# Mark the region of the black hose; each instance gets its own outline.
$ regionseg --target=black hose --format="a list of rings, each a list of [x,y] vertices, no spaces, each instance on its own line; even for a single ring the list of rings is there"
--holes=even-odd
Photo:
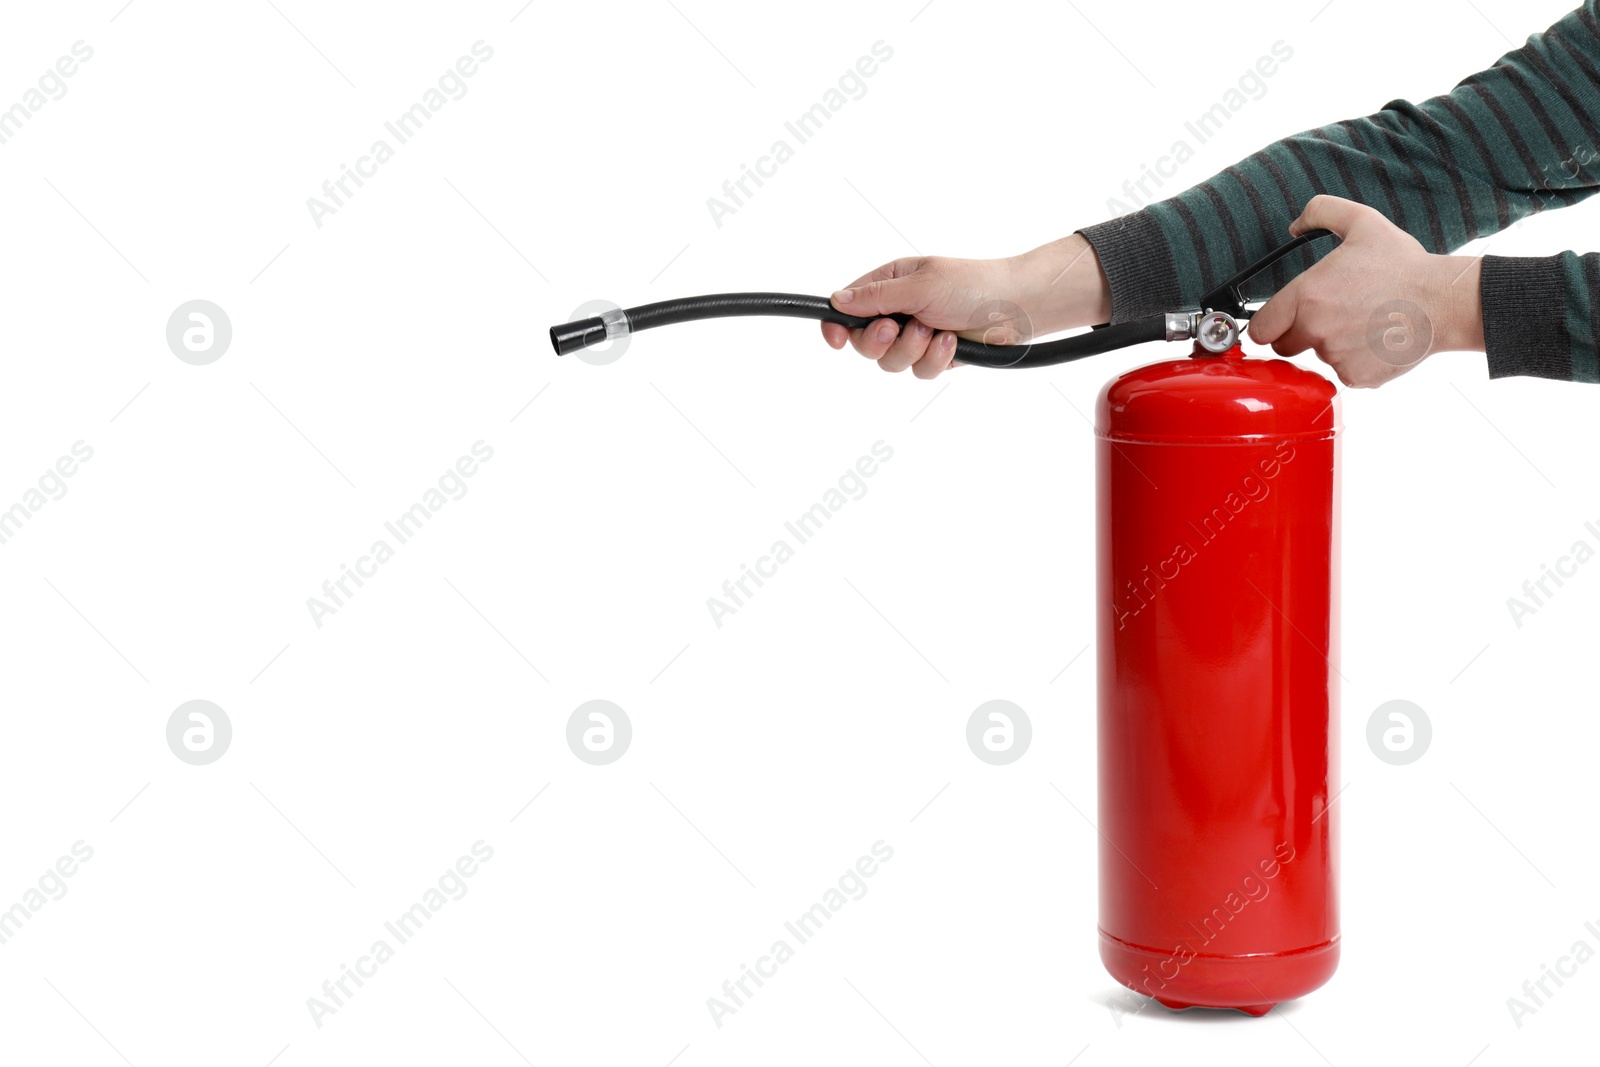
[[[853,329],[862,328],[878,318],[890,318],[903,326],[913,318],[904,314],[870,317],[852,316],[839,311],[824,297],[779,293],[738,293],[711,295],[663,301],[625,310],[628,332],[702,319],[747,316],[778,316],[833,322]],[[989,345],[959,337],[954,358],[961,363],[998,368],[1019,368],[1047,366],[1071,361],[1143,342],[1166,339],[1165,316],[1158,315],[1111,326],[1097,327],[1091,331],[1052,341],[1011,345]],[[600,316],[551,327],[550,339],[557,355],[565,355],[607,340],[606,324]]]

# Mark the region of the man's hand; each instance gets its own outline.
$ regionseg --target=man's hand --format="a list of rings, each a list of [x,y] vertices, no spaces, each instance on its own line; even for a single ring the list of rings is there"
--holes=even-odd
[[[864,328],[852,330],[838,324],[822,323],[822,335],[832,348],[842,348],[847,343],[888,372],[912,370],[917,378],[932,379],[952,365],[957,335],[992,345],[1012,345],[1064,329],[1107,321],[1110,313],[1109,286],[1092,249],[1082,236],[1075,234],[1016,257],[987,260],[912,256],[887,263],[832,294],[833,307],[848,314],[876,319]],[[914,316],[903,329],[887,316],[896,312]]]
[[[1327,194],[1312,197],[1301,216],[1289,226],[1295,236],[1314,229],[1328,229],[1340,238],[1341,245],[1274,295],[1249,322],[1248,336],[1286,357],[1312,349],[1350,387],[1375,387],[1400,375],[1436,351],[1484,351],[1480,289],[1480,261],[1475,257],[1434,255],[1372,208]]]

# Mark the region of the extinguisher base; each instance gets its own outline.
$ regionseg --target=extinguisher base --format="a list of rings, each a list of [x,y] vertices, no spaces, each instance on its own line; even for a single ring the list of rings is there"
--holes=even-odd
[[[1237,1010],[1253,1016],[1265,1015],[1276,1005],[1305,995],[1324,985],[1338,967],[1340,945],[1337,937],[1324,943],[1292,951],[1231,956],[1155,950],[1134,945],[1100,931],[1100,956],[1110,974],[1133,991],[1149,996],[1169,1009],[1182,1010],[1193,1007]]]

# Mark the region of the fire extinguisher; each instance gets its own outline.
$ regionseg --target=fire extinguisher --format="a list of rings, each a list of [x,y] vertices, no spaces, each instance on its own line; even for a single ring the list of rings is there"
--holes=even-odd
[[[1338,963],[1337,824],[1328,787],[1337,780],[1337,410],[1333,383],[1285,360],[1245,358],[1233,322],[1221,314],[1203,317],[1192,356],[1139,368],[1105,385],[1097,409],[1098,772],[1100,852],[1100,954],[1119,982],[1170,1007],[1215,1006],[1257,1014],[1323,985]]]
[[[1285,360],[1249,358],[1239,345],[1249,279],[1308,242],[1331,234],[1316,229],[1281,246],[1202,297],[1200,308],[1144,318],[1050,342],[996,347],[959,338],[955,360],[995,368],[1046,366],[1153,340],[1194,340],[1191,356],[1134,369],[1104,386],[1097,407],[1097,576],[1100,954],[1118,982],[1169,1007],[1234,1008],[1256,1016],[1322,985],[1334,972],[1339,955],[1337,814],[1331,809],[1338,770],[1338,417],[1336,389],[1328,379]],[[561,355],[654,326],[714,317],[775,314],[863,327],[872,320],[843,314],[822,297],[772,293],[738,293],[665,301],[551,327],[552,346]]]

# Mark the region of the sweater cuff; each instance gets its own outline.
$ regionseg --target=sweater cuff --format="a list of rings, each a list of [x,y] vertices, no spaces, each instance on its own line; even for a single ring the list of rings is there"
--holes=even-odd
[[[1570,345],[1566,330],[1567,294],[1560,257],[1507,257],[1483,255],[1481,271],[1481,296],[1485,346],[1489,377],[1530,376],[1571,381],[1573,375]]]
[[[1078,230],[1092,246],[1107,278],[1111,295],[1111,324],[1176,310],[1181,303],[1179,284],[1171,250],[1164,233],[1148,211],[1141,210]]]

